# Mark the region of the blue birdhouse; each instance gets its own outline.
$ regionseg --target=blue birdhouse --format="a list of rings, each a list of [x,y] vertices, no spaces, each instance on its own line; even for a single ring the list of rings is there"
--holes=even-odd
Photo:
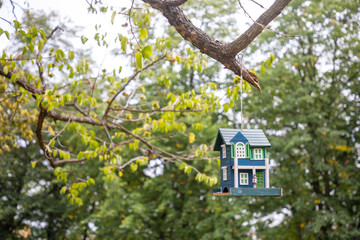
[[[218,196],[282,196],[282,188],[270,188],[270,182],[269,169],[270,171],[269,159],[267,155],[267,150],[271,145],[264,133],[261,129],[246,129],[242,130],[238,129],[234,129],[220,128],[217,135],[213,150],[220,152],[220,158],[221,162],[220,166],[221,184],[220,188],[213,189],[213,195]]]

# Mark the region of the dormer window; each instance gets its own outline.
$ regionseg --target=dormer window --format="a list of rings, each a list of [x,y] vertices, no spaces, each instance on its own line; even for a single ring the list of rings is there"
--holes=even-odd
[[[235,153],[236,151],[236,158],[246,158],[246,153],[245,144],[240,142],[238,144],[237,142],[235,149],[236,149]]]
[[[254,160],[262,160],[263,158],[263,153],[261,148],[255,148],[254,151]]]
[[[221,145],[222,149],[222,156],[224,160],[226,157],[226,145]]]

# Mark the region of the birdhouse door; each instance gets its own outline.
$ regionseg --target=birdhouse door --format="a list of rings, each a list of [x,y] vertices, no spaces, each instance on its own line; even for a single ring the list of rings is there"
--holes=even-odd
[[[256,175],[257,180],[257,184],[256,187],[259,188],[264,188],[264,172],[257,172]]]

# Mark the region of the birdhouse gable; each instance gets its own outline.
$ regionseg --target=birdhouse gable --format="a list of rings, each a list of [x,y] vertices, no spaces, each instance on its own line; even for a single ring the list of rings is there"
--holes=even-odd
[[[271,145],[264,133],[261,129],[243,129],[245,130],[236,129],[220,128],[217,135],[213,149],[215,151],[220,151],[221,145],[225,144],[227,146],[231,145],[231,142],[235,143],[240,141],[244,142],[248,141],[250,145],[250,147],[254,148],[259,147],[261,148],[266,147],[270,147]]]

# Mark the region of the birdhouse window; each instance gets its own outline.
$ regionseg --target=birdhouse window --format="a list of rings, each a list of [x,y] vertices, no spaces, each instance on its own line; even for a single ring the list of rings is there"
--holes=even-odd
[[[239,174],[240,176],[240,185],[248,185],[248,173],[241,173]]]
[[[226,157],[226,145],[222,145],[222,156],[224,160]]]
[[[227,181],[227,167],[222,167],[223,181]]]
[[[263,158],[263,153],[261,148],[255,148],[254,151],[254,159],[257,160],[262,160]]]
[[[246,158],[246,155],[245,144],[244,144],[240,142],[236,144],[236,158]]]

